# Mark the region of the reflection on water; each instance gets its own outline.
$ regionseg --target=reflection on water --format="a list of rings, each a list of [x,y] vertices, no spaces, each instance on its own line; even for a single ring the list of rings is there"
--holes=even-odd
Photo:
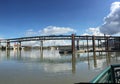
[[[71,70],[71,69],[70,65],[66,64],[59,64],[61,63],[55,64],[51,64],[47,63],[49,64],[44,64],[44,66],[43,67],[46,72],[54,72],[54,73],[58,72],[62,72]]]
[[[79,82],[87,82],[91,80],[93,78],[99,73],[106,67],[110,65],[110,64],[114,64],[119,63],[120,57],[120,52],[94,52],[78,53],[74,54],[76,55],[70,54],[59,54],[59,51],[57,50],[45,50],[41,52],[40,50],[32,50],[28,51],[20,50],[22,51],[14,50],[6,51],[0,51],[0,84],[62,84],[71,84]]]

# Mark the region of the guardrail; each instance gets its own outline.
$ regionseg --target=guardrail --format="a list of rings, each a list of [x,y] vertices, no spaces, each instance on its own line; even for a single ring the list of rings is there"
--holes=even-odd
[[[120,64],[113,64],[115,65],[111,65],[109,66],[105,69],[98,75],[92,80],[91,79],[90,83],[120,83]]]

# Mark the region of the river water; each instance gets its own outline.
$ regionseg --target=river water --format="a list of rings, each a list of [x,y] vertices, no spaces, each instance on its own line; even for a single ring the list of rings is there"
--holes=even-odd
[[[0,84],[72,84],[80,82],[88,82],[94,78],[96,76],[104,69],[111,64],[118,64],[120,60],[120,52],[100,52],[92,53],[94,52],[84,53],[76,53],[74,58],[73,60],[72,54],[59,54],[59,50],[44,50],[41,54],[41,51],[39,50],[26,50],[28,51],[23,50],[19,51],[15,50],[12,50],[8,51],[0,51]]]

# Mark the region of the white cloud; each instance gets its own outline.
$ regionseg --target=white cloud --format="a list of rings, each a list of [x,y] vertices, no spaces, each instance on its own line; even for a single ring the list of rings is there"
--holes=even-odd
[[[104,18],[104,23],[101,27],[100,25],[100,31],[105,34],[111,34],[109,35],[115,34],[120,32],[120,2],[115,2],[113,3],[112,3],[111,7],[110,11],[111,10],[109,14]]]
[[[99,36],[103,36],[104,34],[100,32],[99,27],[95,28],[89,28],[85,31],[87,32],[82,35],[92,35]]]
[[[32,29],[30,29],[25,32],[25,36],[32,36],[37,35],[38,32],[36,32]]]
[[[108,35],[116,35],[114,34],[119,35],[116,33],[119,33],[120,35],[120,2],[114,2],[111,4],[110,13],[105,17],[104,18],[104,22],[101,26],[94,28],[89,28],[85,31],[87,32],[82,35],[93,35],[100,36],[105,34]]]
[[[48,26],[44,28],[43,29],[43,30],[34,31],[33,29],[29,29],[25,32],[25,36],[29,36],[40,35],[55,35],[68,34],[76,33],[76,30],[73,29],[69,27],[62,27],[52,26]]]
[[[68,27],[62,27],[52,26],[48,26],[42,30],[38,31],[41,33],[39,34],[46,35],[56,35],[65,34],[73,33],[77,32],[73,29]]]

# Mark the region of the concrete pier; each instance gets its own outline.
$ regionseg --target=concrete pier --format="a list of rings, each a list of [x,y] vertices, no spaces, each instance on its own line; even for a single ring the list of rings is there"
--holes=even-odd
[[[92,36],[92,41],[93,47],[93,51],[94,53],[96,49],[95,42],[95,36]]]
[[[72,34],[72,54],[75,54],[75,36],[76,35]]]

